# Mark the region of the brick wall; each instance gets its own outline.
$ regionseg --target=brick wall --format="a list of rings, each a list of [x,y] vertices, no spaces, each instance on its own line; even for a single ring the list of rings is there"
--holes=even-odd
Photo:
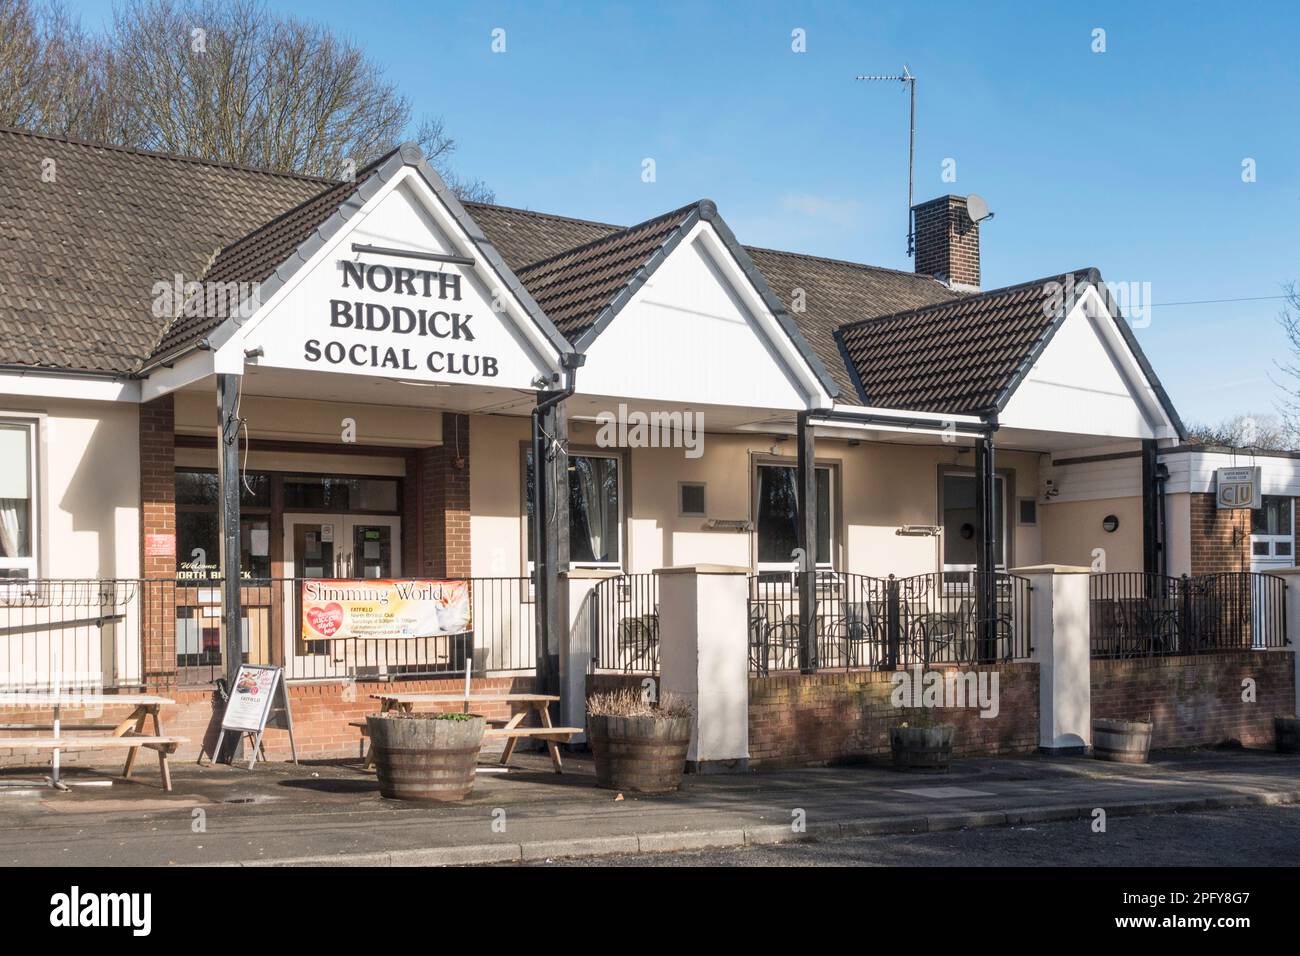
[[[1213,745],[1234,740],[1248,746],[1271,746],[1273,742],[1273,716],[1295,711],[1294,666],[1292,651],[1244,652],[1130,660],[1093,660],[1091,667],[1091,712],[1094,718],[1145,719],[1149,714],[1154,721],[1152,746],[1157,748]],[[1244,703],[1242,681],[1252,677],[1256,687],[1256,703]]]
[[[460,693],[463,689],[463,678],[455,679],[402,681],[399,685],[387,681],[331,682],[289,685],[295,739],[299,759],[356,758],[362,753],[359,729],[348,724],[378,711],[378,704],[370,694],[399,690],[404,693]],[[210,754],[219,730],[220,710],[214,690],[182,689],[167,693],[177,704],[163,708],[161,716],[165,733],[189,737],[191,742],[178,750],[173,760],[196,760],[202,748]],[[532,677],[492,677],[473,680],[473,691],[531,693],[535,686]],[[117,750],[109,752],[72,752],[61,755],[61,764],[103,767],[123,763],[126,754]],[[102,717],[79,712],[64,712],[63,721],[115,723],[129,715],[131,707],[113,704],[111,694],[105,696]],[[0,766],[47,767],[49,754],[0,749]],[[6,708],[3,719],[7,723],[49,723],[53,713],[43,708]],[[269,729],[264,738],[268,759],[278,761],[291,759],[288,733]],[[489,717],[508,717],[512,712],[510,704],[500,703],[474,709]],[[136,763],[146,774],[157,769],[151,754],[143,754]],[[153,725],[146,723],[146,731],[151,732]],[[455,709],[459,706],[426,709]]]
[[[894,686],[891,672],[860,672],[750,677],[749,742],[751,767],[767,767],[823,764],[864,757],[889,757],[889,729],[909,717],[890,702]],[[934,708],[929,711],[937,720],[955,724],[954,754],[961,756],[1027,753],[1038,748],[1038,664],[1025,662],[967,669],[998,673],[998,717],[981,719],[977,708]]]
[[[1246,510],[1221,510],[1216,507],[1215,495],[1207,493],[1192,493],[1190,497],[1190,546],[1191,574],[1196,575],[1250,570],[1249,544],[1251,513]]]
[[[470,519],[470,453],[468,416],[446,412],[443,417],[443,445],[420,452],[419,469],[424,501],[422,510],[423,564],[421,574],[436,577],[470,576],[471,572]]]
[[[139,412],[141,571],[143,577],[153,579],[174,579],[176,571],[175,438],[174,400],[170,395],[141,405]],[[144,671],[146,682],[155,683],[175,672],[175,611],[167,600],[150,600],[142,604],[142,623],[149,635],[144,648]],[[170,548],[159,547],[169,542]]]

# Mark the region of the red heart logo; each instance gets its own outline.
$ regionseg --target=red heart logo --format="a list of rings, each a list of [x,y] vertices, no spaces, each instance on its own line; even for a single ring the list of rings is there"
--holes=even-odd
[[[322,607],[309,607],[306,611],[306,615],[309,626],[318,633],[331,638],[342,627],[344,611],[339,603],[331,603]]]

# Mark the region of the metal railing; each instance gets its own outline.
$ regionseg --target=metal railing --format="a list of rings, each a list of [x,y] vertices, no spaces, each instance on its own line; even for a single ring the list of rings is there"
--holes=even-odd
[[[590,598],[591,620],[594,631],[592,643],[592,672],[642,673],[653,674],[659,672],[659,616],[658,577],[653,573],[624,574],[602,581],[592,589]]]
[[[109,688],[165,684],[196,686],[209,684],[226,673],[224,629],[219,583],[167,580],[5,580],[0,580],[0,689],[30,689],[80,686]],[[312,640],[303,637],[301,595],[304,578],[246,579],[241,586],[241,662],[282,665],[288,680],[420,677],[463,673],[471,659],[474,673],[525,673],[534,671],[536,659],[535,623],[530,578],[469,578],[471,630],[439,637]]]
[[[1125,658],[1200,654],[1240,650],[1259,650],[1287,646],[1284,577],[1256,572],[1231,572],[1211,575],[1174,577],[1138,572],[1104,572],[1090,576],[1090,621],[1092,656],[1098,658]]]
[[[749,616],[751,672],[761,675],[800,668],[800,651],[805,625],[812,627],[815,638],[817,669],[894,668],[922,664],[963,664],[1028,658],[1032,652],[1029,612],[1029,580],[1000,571],[994,574],[991,610],[981,627],[979,589],[982,577],[975,572],[921,574],[904,578],[880,578],[841,572],[817,571],[814,580],[814,608],[808,623],[801,614],[800,583],[804,572],[762,573],[750,578]]]
[[[0,579],[0,691],[96,690],[142,685],[144,669],[139,638],[145,621],[151,620],[157,612],[156,596],[162,582],[143,580],[25,579]]]

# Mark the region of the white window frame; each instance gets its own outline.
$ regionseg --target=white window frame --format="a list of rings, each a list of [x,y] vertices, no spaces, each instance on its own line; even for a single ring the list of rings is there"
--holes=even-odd
[[[28,437],[28,485],[29,491],[31,556],[23,558],[0,557],[0,570],[26,570],[28,579],[39,578],[39,561],[41,554],[42,527],[40,506],[39,465],[41,422],[40,418],[0,414],[0,424],[11,427],[16,426],[26,430]],[[0,578],[0,582],[13,579]]]
[[[599,450],[571,449],[568,458],[609,458],[615,460],[617,467],[617,535],[619,560],[610,562],[570,561],[570,567],[585,568],[623,569],[627,560],[625,527],[626,503],[625,497],[627,458],[619,452]],[[526,500],[527,484],[527,465],[532,449],[525,447],[524,452],[524,464],[521,471],[522,537],[526,576],[531,578],[535,569],[535,562],[529,554],[528,540],[530,520],[528,510],[531,503]]]
[[[1290,513],[1291,525],[1288,533],[1277,535],[1256,534],[1252,533],[1249,537],[1249,558],[1252,562],[1256,560],[1271,563],[1283,561],[1295,562],[1295,500],[1286,495],[1265,495],[1261,498],[1287,498],[1291,500]],[[1290,545],[1291,553],[1286,555],[1276,555],[1276,547],[1278,543],[1286,543]],[[1270,552],[1266,555],[1255,555],[1255,543],[1266,543]]]
[[[994,474],[995,486],[1002,484],[1003,526],[1001,535],[1002,551],[995,564],[995,570],[1006,570],[1010,559],[1009,553],[1012,543],[1012,537],[1018,524],[1011,521],[1008,508],[1013,499],[1011,495],[1012,485],[1010,473],[998,471]],[[949,477],[963,477],[975,482],[977,474],[972,470],[957,468],[949,468],[940,472],[939,483],[939,503],[938,526],[946,530],[944,519],[945,502],[943,498],[943,482]],[[977,570],[977,564],[950,564],[946,562],[944,552],[946,541],[941,534],[939,545],[939,560],[941,574],[973,573]]]
[[[753,516],[752,551],[755,570],[759,573],[788,572],[795,568],[793,560],[778,562],[762,562],[758,561],[759,547],[759,502],[758,497],[759,469],[766,467],[787,468],[797,471],[797,464],[788,460],[774,459],[760,459],[755,462],[752,474],[752,512]],[[834,570],[838,542],[837,465],[831,462],[814,462],[814,469],[828,471],[829,521],[829,539],[828,544],[829,560],[816,563],[815,568],[819,571]]]

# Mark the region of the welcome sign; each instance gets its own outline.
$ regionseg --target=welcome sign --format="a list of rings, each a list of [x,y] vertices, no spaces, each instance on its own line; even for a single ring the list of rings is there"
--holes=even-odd
[[[349,639],[386,640],[434,637],[466,633],[472,626],[469,582],[461,580],[306,580],[301,585],[301,635],[304,640],[345,640]]]

